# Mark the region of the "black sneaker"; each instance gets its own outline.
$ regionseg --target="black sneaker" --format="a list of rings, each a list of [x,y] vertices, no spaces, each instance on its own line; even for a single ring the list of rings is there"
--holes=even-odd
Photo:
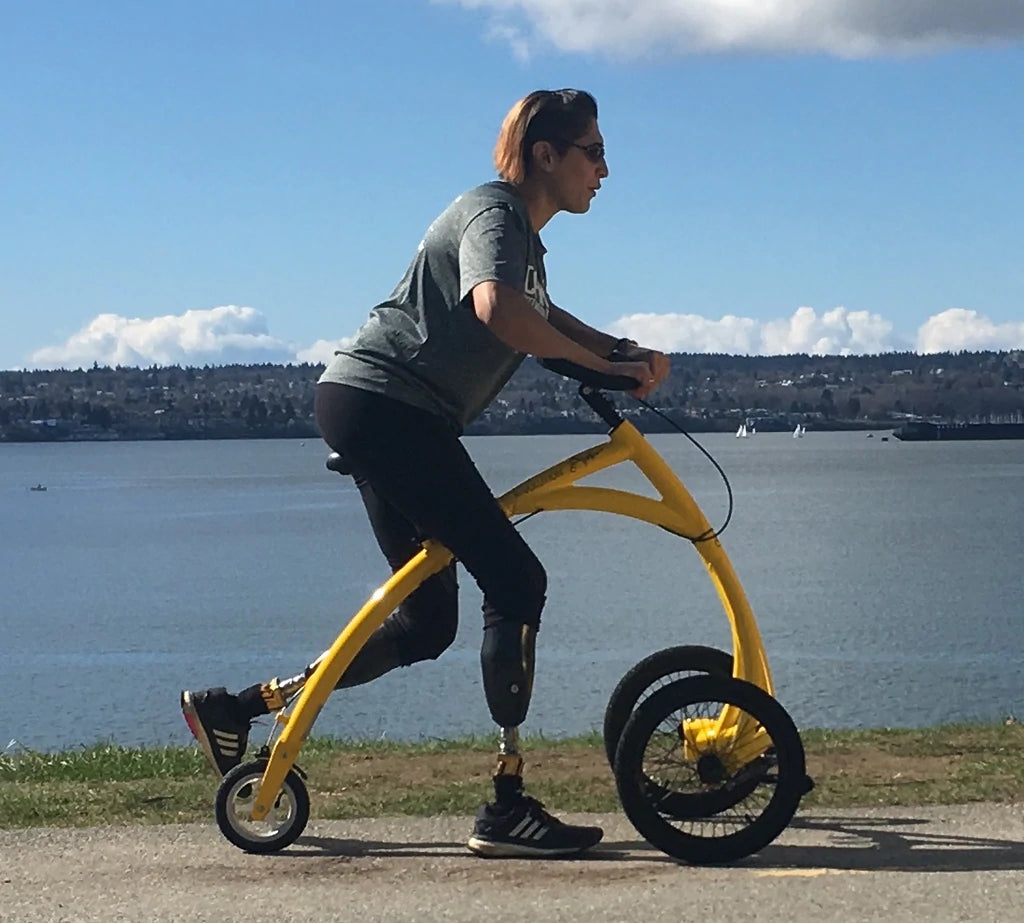
[[[510,809],[499,812],[494,804],[484,804],[478,812],[473,833],[467,844],[471,851],[483,857],[530,857],[574,855],[597,844],[604,834],[600,827],[568,825],[550,815],[539,801],[530,797],[523,797]]]
[[[181,710],[190,730],[199,743],[207,760],[218,776],[222,776],[241,763],[247,744],[250,722],[238,720],[234,699],[222,686],[207,690],[194,692],[186,690],[181,693]]]

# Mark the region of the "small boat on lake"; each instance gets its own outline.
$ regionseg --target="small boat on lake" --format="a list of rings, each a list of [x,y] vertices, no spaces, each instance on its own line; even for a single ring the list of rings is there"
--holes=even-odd
[[[29,490],[35,492],[41,492],[47,490],[46,486],[42,484],[38,484],[30,487],[29,486]]]

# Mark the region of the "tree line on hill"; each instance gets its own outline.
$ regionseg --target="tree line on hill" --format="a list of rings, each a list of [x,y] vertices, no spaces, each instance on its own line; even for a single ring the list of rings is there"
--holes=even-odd
[[[671,378],[650,398],[650,404],[689,431],[730,431],[747,420],[763,431],[792,429],[798,422],[812,429],[890,428],[912,418],[948,421],[1003,421],[1024,419],[1024,350],[927,354],[893,353],[854,356],[673,354]],[[87,369],[0,371],[0,441],[304,437],[317,435],[313,415],[314,385],[324,366],[312,364],[278,365],[107,367],[96,365]],[[597,432],[604,427],[579,397],[577,383],[553,374],[528,358],[486,412],[467,430],[471,434]],[[670,425],[627,397],[618,405],[650,431],[664,431]]]

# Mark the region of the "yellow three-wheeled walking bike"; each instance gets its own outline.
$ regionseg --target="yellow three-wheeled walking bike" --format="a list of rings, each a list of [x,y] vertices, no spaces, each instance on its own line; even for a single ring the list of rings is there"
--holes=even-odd
[[[604,742],[623,810],[638,832],[655,847],[676,858],[697,864],[728,863],[760,850],[783,832],[812,783],[806,774],[804,749],[796,726],[775,698],[764,646],[744,591],[716,534],[689,491],[632,422],[623,419],[605,392],[632,390],[637,385],[631,378],[601,375],[566,362],[549,361],[551,369],[581,382],[580,396],[610,428],[607,441],[577,453],[511,489],[498,500],[509,518],[556,510],[602,511],[648,522],[691,542],[701,557],[731,625],[733,653],[696,645],[673,646],[650,655],[627,672],[612,693],[605,713]],[[280,850],[300,836],[309,818],[309,794],[295,761],[320,711],[350,663],[376,628],[422,583],[451,563],[452,552],[429,540],[419,553],[370,596],[319,660],[286,709],[277,714],[270,741],[255,760],[238,765],[223,778],[215,801],[216,821],[227,839],[245,851],[265,853]],[[578,483],[598,472],[631,461],[656,490],[659,498]]]

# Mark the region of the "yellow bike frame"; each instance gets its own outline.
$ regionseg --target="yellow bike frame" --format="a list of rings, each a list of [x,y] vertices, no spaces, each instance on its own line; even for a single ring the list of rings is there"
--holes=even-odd
[[[702,558],[730,622],[734,655],[734,676],[756,684],[771,695],[774,691],[761,636],[743,589],[724,550],[694,498],[673,471],[633,424],[623,420],[610,432],[608,441],[573,455],[520,484],[498,499],[508,517],[552,510],[603,511],[648,522],[692,541]],[[428,540],[419,553],[372,594],[317,663],[292,708],[277,714],[283,729],[273,747],[251,813],[257,822],[266,818],[319,713],[354,657],[387,616],[427,579],[442,570],[452,559],[452,553],[440,544]],[[687,744],[696,747],[719,741],[744,763],[763,750],[757,733],[732,706],[727,706],[716,721],[687,722],[684,734]],[[612,488],[577,486],[578,481],[625,461],[632,461],[660,495],[660,500]]]

